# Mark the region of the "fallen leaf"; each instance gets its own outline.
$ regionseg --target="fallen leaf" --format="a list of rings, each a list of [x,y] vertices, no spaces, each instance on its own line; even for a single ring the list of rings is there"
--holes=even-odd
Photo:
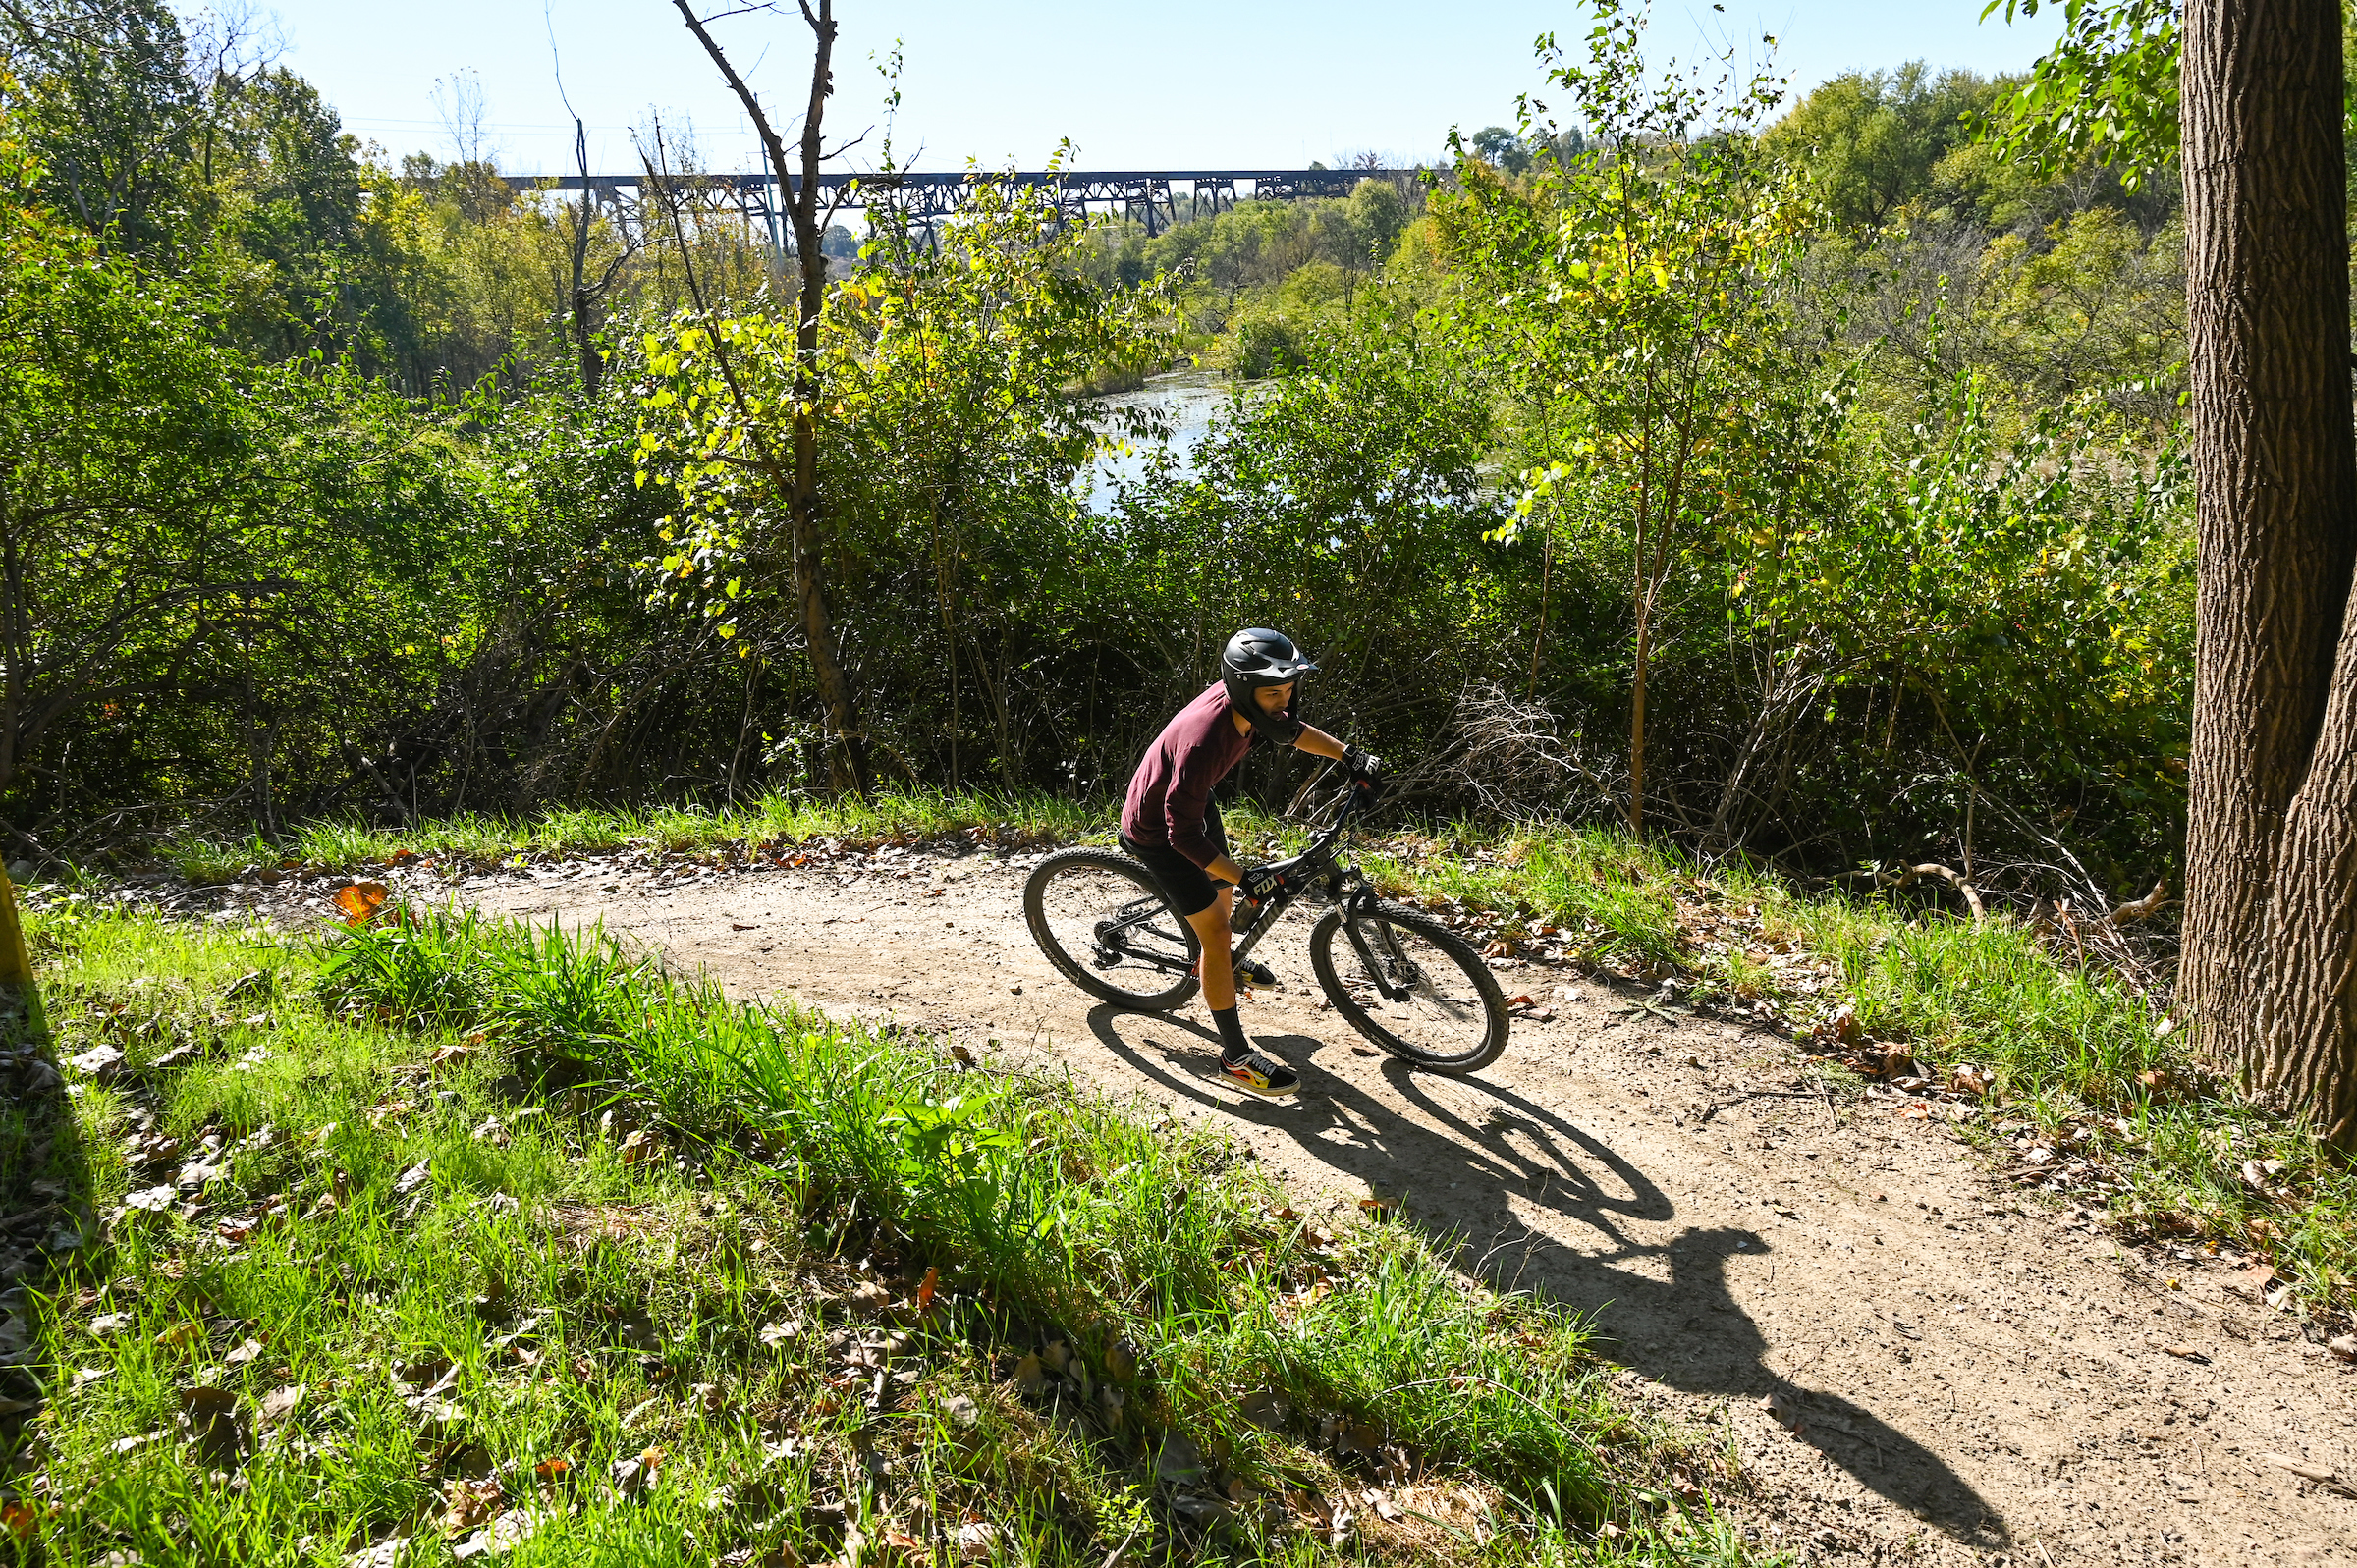
[[[67,1063],[85,1076],[101,1079],[111,1078],[124,1060],[123,1052],[111,1046],[101,1045],[69,1058]]]
[[[1262,1389],[1247,1396],[1241,1403],[1240,1412],[1246,1420],[1265,1431],[1278,1432],[1285,1430],[1290,1419],[1290,1405],[1273,1390]]]
[[[882,1285],[873,1281],[863,1281],[850,1292],[849,1301],[853,1310],[869,1314],[881,1313],[891,1304],[891,1292]]]
[[[445,1509],[437,1527],[448,1536],[471,1530],[505,1509],[506,1498],[501,1482],[494,1476],[481,1481],[458,1479],[449,1482],[445,1491]]]
[[[928,1310],[931,1306],[938,1287],[939,1271],[938,1267],[929,1267],[918,1287],[915,1298],[917,1309],[921,1312]]]
[[[994,1554],[998,1539],[998,1532],[995,1526],[983,1521],[970,1521],[960,1525],[954,1539],[959,1555],[968,1561],[985,1561]]]
[[[2357,1335],[2343,1334],[2329,1340],[2327,1348],[2332,1355],[2342,1360],[2357,1361]]]
[[[1156,1459],[1155,1469],[1157,1480],[1175,1487],[1189,1485],[1203,1480],[1208,1473],[1200,1454],[1191,1441],[1178,1433],[1172,1433],[1165,1439]]]
[[[774,1349],[797,1336],[801,1332],[802,1325],[797,1321],[783,1321],[770,1323],[760,1330],[759,1339],[765,1347]]]
[[[157,1346],[169,1350],[185,1350],[202,1343],[205,1338],[205,1331],[202,1325],[192,1320],[182,1320],[159,1332],[153,1341]]]
[[[264,1398],[259,1406],[259,1425],[265,1430],[275,1427],[293,1414],[301,1405],[307,1389],[304,1384],[293,1384],[279,1389]]]
[[[382,882],[360,881],[335,891],[331,898],[345,916],[348,925],[357,927],[365,924],[379,912],[389,896],[389,890]]]
[[[1019,1390],[1027,1394],[1036,1392],[1045,1381],[1046,1374],[1038,1354],[1027,1354],[1018,1360],[1012,1376]]]
[[[430,1161],[421,1161],[403,1171],[394,1184],[395,1193],[406,1197],[430,1179]]]
[[[2200,1365],[2210,1365],[2211,1358],[2193,1347],[2181,1345],[2167,1345],[2161,1348],[2168,1355]]]
[[[505,1554],[536,1532],[544,1517],[521,1508],[511,1508],[491,1519],[477,1534],[453,1546],[453,1556],[462,1561],[488,1554]]]
[[[1844,1046],[1855,1046],[1863,1037],[1857,1019],[1854,1005],[1845,1002],[1832,1014],[1818,1023],[1811,1032],[1817,1043]]]
[[[227,1353],[224,1359],[227,1365],[233,1367],[242,1366],[259,1357],[264,1349],[261,1342],[256,1339],[248,1337]]]
[[[930,1562],[930,1555],[921,1541],[900,1530],[887,1530],[881,1539],[886,1552],[902,1563],[911,1565]]]
[[[630,1133],[622,1142],[619,1149],[620,1162],[626,1166],[644,1162],[660,1153],[660,1146],[652,1132],[642,1129]]]

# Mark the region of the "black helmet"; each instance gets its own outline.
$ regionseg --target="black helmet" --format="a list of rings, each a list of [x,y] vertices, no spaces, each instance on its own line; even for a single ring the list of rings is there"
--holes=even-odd
[[[1257,688],[1290,683],[1318,669],[1287,635],[1273,629],[1257,626],[1236,632],[1227,643],[1222,660],[1222,678],[1232,706],[1257,729],[1272,730],[1271,720],[1251,695]],[[1293,732],[1275,737],[1288,741],[1300,732],[1297,725],[1289,727]]]

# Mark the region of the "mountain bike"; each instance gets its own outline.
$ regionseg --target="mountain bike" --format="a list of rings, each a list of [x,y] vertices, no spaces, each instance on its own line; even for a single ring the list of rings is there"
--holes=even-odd
[[[1308,938],[1313,972],[1335,1010],[1368,1041],[1395,1056],[1424,1070],[1462,1075],[1486,1066],[1503,1054],[1510,1025],[1498,981],[1471,945],[1423,912],[1379,899],[1361,872],[1341,858],[1350,823],[1375,804],[1375,785],[1354,780],[1303,854],[1257,868],[1264,894],[1255,904],[1236,892],[1236,972],[1245,976],[1250,952],[1293,903],[1304,896],[1327,905]],[[1143,865],[1119,851],[1082,847],[1051,853],[1028,876],[1023,897],[1026,920],[1036,943],[1061,974],[1105,1002],[1135,1011],[1167,1011],[1185,1003],[1198,990],[1199,940]]]

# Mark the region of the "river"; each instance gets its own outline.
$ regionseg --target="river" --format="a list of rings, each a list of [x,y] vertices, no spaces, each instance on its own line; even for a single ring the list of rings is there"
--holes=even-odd
[[[1098,401],[1109,412],[1139,407],[1161,413],[1169,424],[1167,443],[1178,457],[1183,469],[1190,455],[1208,434],[1215,415],[1228,406],[1233,383],[1224,371],[1190,368],[1151,376],[1141,390],[1105,396]],[[1100,457],[1089,477],[1088,507],[1099,514],[1111,511],[1119,484],[1140,477],[1148,468],[1151,447],[1127,442],[1124,448]],[[1110,417],[1098,423],[1101,431],[1113,428]]]

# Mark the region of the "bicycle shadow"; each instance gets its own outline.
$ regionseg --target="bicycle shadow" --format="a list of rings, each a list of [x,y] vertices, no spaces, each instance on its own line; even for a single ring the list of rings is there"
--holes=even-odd
[[[1504,1085],[1475,1078],[1449,1078],[1450,1087],[1488,1105],[1486,1113],[1469,1116],[1431,1092],[1431,1079],[1388,1058],[1382,1069],[1388,1086],[1438,1126],[1427,1126],[1315,1062],[1334,1043],[1294,1033],[1257,1036],[1303,1072],[1304,1094],[1295,1106],[1245,1099],[1216,1083],[1217,1035],[1188,1019],[1099,1006],[1087,1015],[1093,1036],[1144,1078],[1227,1116],[1291,1139],[1302,1152],[1340,1175],[1399,1203],[1399,1217],[1500,1289],[1528,1288],[1591,1318],[1606,1355],[1666,1386],[1696,1394],[1771,1400],[1780,1420],[1871,1489],[1965,1542],[2000,1546],[2009,1539],[1992,1504],[1939,1456],[1851,1399],[1796,1383],[1768,1367],[1769,1341],[1732,1292],[1727,1260],[1771,1251],[1764,1237],[1740,1228],[1690,1229],[1655,1244],[1630,1233],[1629,1222],[1663,1223],[1675,1218],[1675,1204],[1643,1170],[1606,1142]],[[1190,1038],[1183,1054],[1123,1038],[1124,1023],[1136,1033],[1160,1023]],[[1533,1227],[1510,1199],[1579,1227],[1579,1245]]]

